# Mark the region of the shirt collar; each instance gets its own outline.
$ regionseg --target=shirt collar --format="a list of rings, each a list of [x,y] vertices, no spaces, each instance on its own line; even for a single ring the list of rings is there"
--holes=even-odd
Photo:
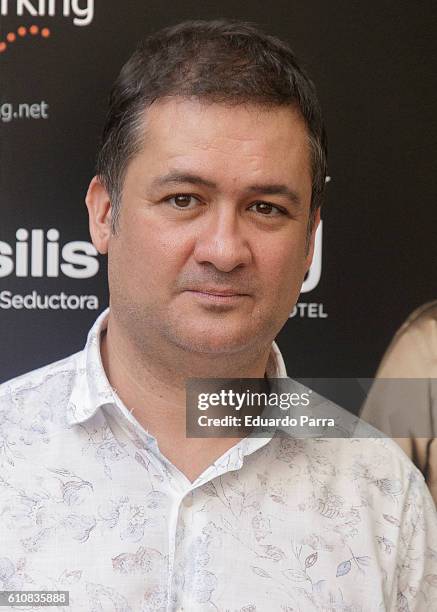
[[[70,425],[79,424],[90,418],[105,404],[116,404],[116,398],[113,390],[108,380],[102,363],[100,351],[100,341],[101,333],[106,329],[109,310],[107,307],[97,318],[88,334],[86,344],[83,350],[78,354],[77,373],[73,389],[70,397],[67,414],[67,420]]]
[[[105,404],[118,404],[118,399],[108,380],[101,360],[100,345],[101,334],[107,327],[109,308],[107,308],[97,318],[88,335],[86,344],[83,350],[78,354],[77,375],[68,405],[67,416],[68,423],[72,426],[83,422],[95,415],[98,410]],[[266,368],[266,374],[268,378],[286,378],[287,374],[285,364],[281,353],[276,343],[273,341]]]

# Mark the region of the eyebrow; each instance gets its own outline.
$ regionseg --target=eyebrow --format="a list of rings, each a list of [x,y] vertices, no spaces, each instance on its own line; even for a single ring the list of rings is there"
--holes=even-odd
[[[166,185],[171,184],[179,184],[186,183],[203,186],[211,188],[217,188],[217,185],[213,182],[205,179],[198,175],[190,173],[185,173],[175,171],[177,172],[171,172],[165,175],[155,178],[152,182],[152,187],[157,187]]]
[[[168,185],[188,184],[204,186],[213,189],[217,189],[217,184],[198,175],[191,173],[175,171],[155,178],[152,182],[152,187],[158,187]],[[301,198],[297,192],[284,184],[254,184],[247,188],[247,192],[271,195],[281,195],[287,197],[292,204],[300,208],[302,204]]]

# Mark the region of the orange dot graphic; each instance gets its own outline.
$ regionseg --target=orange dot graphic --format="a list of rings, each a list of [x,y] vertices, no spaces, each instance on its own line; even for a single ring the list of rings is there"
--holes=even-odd
[[[13,32],[8,32],[6,36],[6,41],[0,41],[0,53],[6,52],[9,43],[14,43],[17,39],[17,34],[21,37],[25,37],[29,33],[34,36],[40,33],[43,38],[49,38],[51,35],[51,30],[47,27],[40,28],[38,25],[34,24],[28,28],[24,26],[19,26],[17,29],[17,33]]]

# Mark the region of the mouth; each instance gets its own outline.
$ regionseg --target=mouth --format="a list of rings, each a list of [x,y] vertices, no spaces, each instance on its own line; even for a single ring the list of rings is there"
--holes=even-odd
[[[240,293],[232,289],[226,288],[197,288],[193,289],[188,289],[187,291],[200,298],[205,300],[212,301],[218,303],[230,303],[241,299],[248,296],[247,294]]]

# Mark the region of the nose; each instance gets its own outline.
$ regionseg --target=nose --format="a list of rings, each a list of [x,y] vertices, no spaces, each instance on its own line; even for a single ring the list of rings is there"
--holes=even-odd
[[[238,267],[248,265],[252,259],[251,251],[247,237],[244,230],[244,224],[237,210],[232,206],[218,206],[216,210],[210,212],[200,230],[194,251],[194,257],[198,263],[209,263],[219,270],[225,272],[229,272]]]

